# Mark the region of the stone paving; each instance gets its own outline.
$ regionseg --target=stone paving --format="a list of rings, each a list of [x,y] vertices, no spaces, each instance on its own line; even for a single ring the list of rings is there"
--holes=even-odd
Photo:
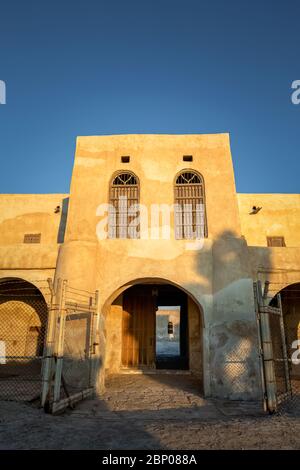
[[[254,404],[224,402],[217,400],[207,400],[202,397],[200,383],[190,375],[166,374],[144,375],[129,374],[109,377],[106,392],[101,400],[92,399],[78,404],[74,410],[70,410],[59,416],[48,415],[34,406],[22,403],[0,401],[0,449],[135,449],[154,450],[167,449],[171,450],[182,449],[300,449],[300,419],[292,416],[270,416],[261,414],[261,408]]]
[[[72,413],[74,415],[96,416],[101,418],[128,419],[160,419],[173,420],[179,419],[199,419],[203,421],[211,419],[219,419],[233,412],[230,407],[239,415],[243,412],[247,414],[260,413],[260,408],[255,404],[245,404],[239,402],[234,404],[205,399],[202,395],[201,382],[189,374],[171,373],[133,374],[122,374],[110,376],[106,383],[106,391],[102,400],[95,399],[80,403]],[[239,408],[243,405],[243,411]]]
[[[129,419],[143,418],[144,419],[156,419],[160,418],[169,419],[176,419],[179,413],[183,416],[196,418],[202,416],[206,418],[210,417],[215,418],[219,413],[213,403],[206,400],[201,396],[201,385],[199,381],[188,375],[155,374],[155,375],[124,374],[112,376],[108,379],[106,385],[107,388],[102,400],[91,400],[80,403],[71,415],[92,415],[104,418],[106,416],[110,418],[111,416]]]

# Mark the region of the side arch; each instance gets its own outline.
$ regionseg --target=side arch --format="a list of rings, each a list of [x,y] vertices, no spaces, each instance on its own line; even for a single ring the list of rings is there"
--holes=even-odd
[[[48,307],[44,296],[38,287],[25,279],[14,277],[0,278],[0,335],[2,342],[2,347],[5,348],[5,354],[7,357],[22,358],[31,358],[43,355],[43,350],[47,327],[48,313]]]

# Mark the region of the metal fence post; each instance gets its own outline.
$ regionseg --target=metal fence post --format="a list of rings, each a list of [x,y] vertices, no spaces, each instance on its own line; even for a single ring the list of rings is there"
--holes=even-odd
[[[98,338],[99,318],[99,292],[100,291],[96,290],[94,299],[95,303],[94,308],[92,315],[92,333],[91,344],[92,352],[91,356],[90,373],[90,380],[89,385],[96,388],[96,364],[98,349],[99,342]]]
[[[257,284],[258,283],[254,282],[254,295],[255,307],[257,326],[258,332],[258,336],[259,358],[260,363],[261,379],[262,383],[263,401],[263,405],[264,411],[267,411],[267,403],[266,382],[265,371],[264,367],[263,356],[262,337],[261,330],[261,321],[259,309],[258,296],[258,289]]]
[[[55,373],[54,390],[54,394],[53,398],[54,402],[59,400],[60,396],[62,369],[63,362],[64,346],[65,322],[66,317],[65,300],[67,280],[63,280],[61,287],[59,290],[59,309],[58,313],[59,317],[59,326],[57,346],[57,351],[56,349],[57,357]]]
[[[283,353],[284,363],[285,376],[287,393],[291,395],[292,392],[291,387],[289,369],[289,363],[286,344],[285,329],[283,318],[282,303],[280,294],[277,294],[277,299],[278,305],[280,312],[280,325],[282,344],[282,349]]]
[[[273,412],[277,409],[276,386],[276,380],[273,359],[273,351],[271,334],[269,320],[269,315],[264,311],[263,307],[260,312],[260,321],[262,342],[263,352],[263,358],[265,373],[266,382],[267,400],[268,408],[269,412]],[[258,305],[264,307],[264,298],[263,300],[261,281],[257,280],[257,285]]]
[[[55,293],[53,288],[52,279],[48,279],[49,288],[51,293],[51,297],[49,310],[48,315],[48,326],[46,336],[46,341],[44,353],[44,363],[42,375],[42,383],[41,404],[43,408],[46,403],[50,390],[52,371],[53,358],[55,338],[56,311],[54,300]]]

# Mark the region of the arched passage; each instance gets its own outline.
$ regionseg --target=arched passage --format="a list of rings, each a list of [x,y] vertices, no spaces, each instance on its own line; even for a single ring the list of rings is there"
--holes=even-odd
[[[117,373],[125,369],[139,369],[144,371],[160,369],[170,369],[189,370],[202,381],[203,373],[203,330],[202,311],[197,302],[184,289],[165,280],[153,279],[141,279],[131,282],[117,290],[104,305],[106,340],[105,363],[106,374]]]
[[[40,376],[41,364],[41,360],[46,332],[48,312],[47,305],[43,296],[39,289],[28,281],[18,278],[6,278],[0,280],[0,348],[1,364],[0,368],[1,388],[1,398],[31,399],[36,394],[40,386],[36,379]],[[32,385],[36,381],[36,386]]]

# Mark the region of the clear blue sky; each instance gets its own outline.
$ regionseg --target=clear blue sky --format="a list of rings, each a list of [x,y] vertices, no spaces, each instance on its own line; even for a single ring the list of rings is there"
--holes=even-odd
[[[76,136],[127,133],[230,133],[237,188],[239,192],[300,192],[300,107],[291,103],[291,82],[300,78],[300,0],[152,0],[72,0],[31,1],[2,0],[0,4],[0,78],[7,84],[7,105],[0,105],[0,193],[26,193],[69,192]]]

